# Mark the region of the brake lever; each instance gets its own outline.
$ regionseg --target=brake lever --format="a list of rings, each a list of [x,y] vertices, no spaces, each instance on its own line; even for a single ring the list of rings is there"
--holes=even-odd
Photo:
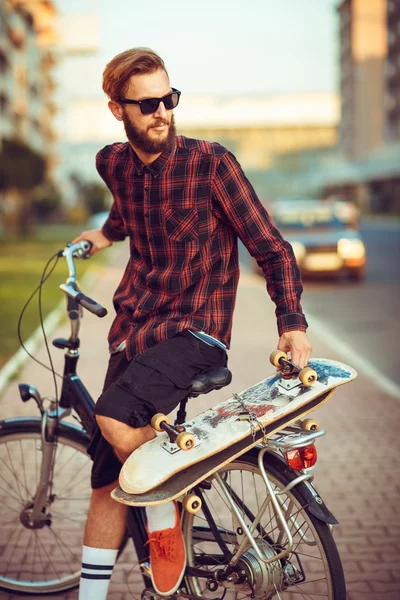
[[[85,259],[90,258],[89,252],[93,246],[92,242],[88,240],[83,240],[75,244],[69,243],[68,242],[62,253],[64,257],[69,258],[67,257],[72,255],[75,258],[81,258]]]

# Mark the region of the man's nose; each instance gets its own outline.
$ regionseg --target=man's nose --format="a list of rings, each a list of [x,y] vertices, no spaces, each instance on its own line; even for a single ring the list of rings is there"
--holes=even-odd
[[[160,103],[158,107],[156,112],[153,115],[159,118],[163,118],[163,119],[167,118],[167,111],[163,102],[161,100]]]

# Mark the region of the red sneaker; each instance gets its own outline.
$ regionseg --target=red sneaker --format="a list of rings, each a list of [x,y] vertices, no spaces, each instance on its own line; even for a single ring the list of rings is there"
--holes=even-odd
[[[160,595],[168,596],[173,594],[179,587],[186,565],[186,553],[180,523],[180,517],[179,510],[175,501],[175,527],[153,532],[149,532],[146,526],[149,539],[147,543],[150,545],[150,556],[151,578],[154,588]]]

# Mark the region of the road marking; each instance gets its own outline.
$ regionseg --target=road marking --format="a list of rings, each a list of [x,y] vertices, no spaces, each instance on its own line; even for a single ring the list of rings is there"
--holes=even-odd
[[[308,323],[313,326],[313,331],[328,345],[336,352],[340,355],[341,359],[345,360],[359,372],[373,381],[379,387],[387,393],[397,399],[400,399],[400,386],[395,382],[384,374],[378,369],[367,359],[356,353],[354,349],[336,335],[318,318],[306,311]]]

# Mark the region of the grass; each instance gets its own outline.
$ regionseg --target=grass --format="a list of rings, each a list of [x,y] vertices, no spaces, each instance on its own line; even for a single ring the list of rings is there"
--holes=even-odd
[[[17,324],[23,306],[39,283],[45,266],[50,257],[65,246],[67,241],[77,236],[82,230],[81,226],[53,226],[39,227],[34,238],[19,240],[0,240],[0,295],[1,311],[0,322],[2,335],[0,341],[0,368],[19,348],[19,343],[17,335]],[[65,281],[68,275],[67,267],[64,260],[59,260],[55,269],[42,288],[42,302],[44,318],[57,306],[64,296],[57,286]],[[26,341],[39,325],[38,295],[35,295],[24,315],[22,323],[22,337]],[[88,268],[98,268],[104,260],[100,253],[91,259],[76,261],[78,280]]]

